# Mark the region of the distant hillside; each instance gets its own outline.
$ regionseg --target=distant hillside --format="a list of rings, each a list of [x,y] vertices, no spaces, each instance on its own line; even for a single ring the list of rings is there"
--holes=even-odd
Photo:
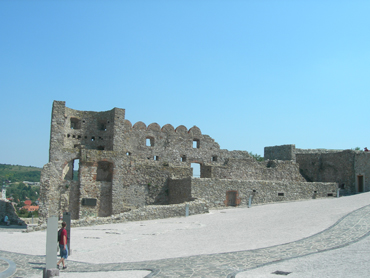
[[[36,182],[40,182],[40,180],[41,168],[29,166],[12,165],[6,164],[0,164],[0,180],[1,184],[6,181],[9,180],[12,182],[18,182],[27,181]]]

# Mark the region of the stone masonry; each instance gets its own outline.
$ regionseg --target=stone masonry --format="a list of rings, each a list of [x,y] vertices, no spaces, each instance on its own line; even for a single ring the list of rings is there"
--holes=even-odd
[[[307,149],[301,149],[295,148],[295,145],[282,145],[284,146],[265,147],[265,158],[295,161],[299,167],[300,174],[309,182],[337,182],[341,190],[342,194],[353,194],[363,192],[370,191],[370,179],[366,178],[370,176],[370,152],[350,150]]]
[[[66,107],[64,101],[54,101],[52,110],[49,161],[42,169],[40,193],[40,220],[52,215],[60,216],[65,211],[69,211],[73,220],[94,217],[108,217],[149,206],[174,204],[203,198],[211,206],[223,206],[245,204],[245,198],[253,189],[257,191],[254,201],[260,203],[318,197],[326,197],[329,192],[334,192],[335,185],[323,183],[311,184],[300,172],[300,167],[296,161],[294,149],[291,145],[281,148],[283,154],[276,157],[272,148],[271,160],[257,162],[245,151],[230,151],[221,149],[218,143],[195,126],[189,129],[182,125],[175,128],[169,123],[161,127],[156,123],[147,125],[140,121],[133,125],[125,117],[125,110],[118,108],[103,112],[79,111]],[[200,179],[193,178],[192,162],[200,165]]]

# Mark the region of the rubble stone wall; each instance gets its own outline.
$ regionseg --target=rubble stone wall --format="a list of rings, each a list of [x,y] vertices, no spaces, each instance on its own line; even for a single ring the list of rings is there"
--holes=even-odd
[[[4,220],[5,216],[8,216],[8,220],[10,221],[10,224],[17,224],[23,225],[25,224],[23,220],[20,219],[16,213],[16,209],[11,202],[10,202],[6,200],[1,200],[0,198],[0,223],[3,224],[4,224]]]
[[[231,179],[242,180],[266,180],[289,181],[305,181],[301,175],[299,171],[299,165],[292,161],[286,161],[274,160],[259,162],[253,159],[229,159],[224,165],[220,166],[213,166],[211,170],[211,175],[207,176],[210,178]]]
[[[289,145],[284,145],[269,147],[265,147],[264,150],[264,159],[267,160],[290,160],[294,161],[296,160],[295,155],[295,145],[291,144]]]
[[[254,204],[261,204],[285,201],[292,201],[306,199],[322,198],[329,197],[336,197],[337,193],[337,183],[307,182],[280,181],[252,180],[236,180],[214,179],[201,179],[191,178],[191,194],[192,198],[201,198],[208,202],[209,208],[213,208],[226,206],[226,197],[228,191],[236,191],[239,199],[240,205],[248,205],[249,197],[253,195],[252,202]],[[181,180],[179,184],[181,186]]]
[[[343,189],[343,193],[347,194],[356,193],[355,182],[355,152],[350,150],[338,151],[333,151],[319,150],[315,152],[314,150],[298,150],[296,154],[296,160],[299,165],[302,176],[309,182],[337,182]]]

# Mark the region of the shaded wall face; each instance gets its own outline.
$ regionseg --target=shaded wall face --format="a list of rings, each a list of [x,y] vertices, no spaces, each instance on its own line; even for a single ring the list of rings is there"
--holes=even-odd
[[[355,171],[355,183],[356,191],[359,192],[365,192],[370,191],[370,152],[356,152]],[[362,189],[361,186],[361,178],[362,180]]]
[[[345,192],[350,193],[355,193],[356,191],[355,187],[354,154],[352,151],[341,151],[343,152],[327,153],[297,154],[296,157],[302,175],[308,182],[337,182],[340,186],[344,185]]]

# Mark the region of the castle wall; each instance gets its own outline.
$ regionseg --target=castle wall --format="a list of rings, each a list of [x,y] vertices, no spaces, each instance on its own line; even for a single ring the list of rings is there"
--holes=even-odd
[[[302,176],[309,182],[337,182],[341,188],[344,188],[342,193],[347,194],[356,193],[355,182],[355,152],[350,150],[341,151],[325,150],[306,150],[296,149],[296,160],[299,165]]]
[[[248,205],[249,197],[253,195],[252,202],[254,204],[261,204],[285,201],[290,201],[306,199],[322,198],[330,196],[336,197],[337,191],[337,183],[305,182],[283,181],[249,180],[236,180],[214,179],[199,179],[191,178],[191,198],[201,198],[205,200],[211,208],[222,207],[228,205],[227,198],[228,192],[235,192],[237,200],[235,200],[238,204],[246,206]],[[179,186],[180,186],[183,181],[179,181]]]
[[[291,144],[289,145],[282,145],[278,146],[266,147],[264,149],[264,159],[267,160],[290,160],[294,161],[296,160],[295,153],[295,145]]]
[[[265,180],[288,181],[305,181],[299,172],[299,165],[292,161],[281,161],[275,160],[271,161],[258,162],[253,159],[229,159],[224,165],[211,167],[211,175],[207,175],[207,177],[212,178],[228,179],[245,180]]]
[[[370,152],[356,151],[355,152],[355,178],[354,182],[355,192],[365,192],[370,191]],[[359,177],[362,176],[363,182],[363,187],[362,189],[359,183]]]

